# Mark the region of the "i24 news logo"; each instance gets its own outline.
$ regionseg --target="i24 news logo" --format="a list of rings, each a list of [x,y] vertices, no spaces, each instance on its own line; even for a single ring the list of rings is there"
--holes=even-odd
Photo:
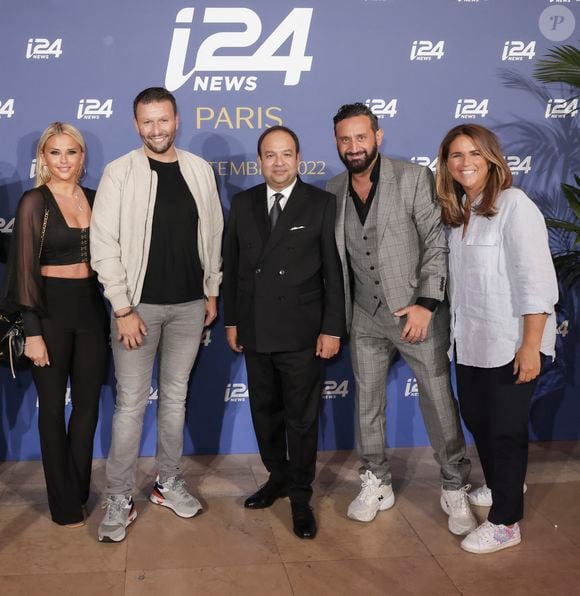
[[[575,117],[578,112],[578,98],[569,100],[558,98],[560,99],[550,99],[547,104],[545,114],[545,118],[556,118]]]
[[[249,393],[247,385],[243,383],[228,383],[225,388],[224,399],[225,402],[243,402],[249,397]]]
[[[335,399],[338,397],[346,397],[349,392],[349,381],[345,380],[338,382],[334,380],[325,380],[321,395],[323,399]]]
[[[98,99],[80,99],[77,111],[77,119],[99,119],[103,116],[109,119],[113,113],[113,99],[108,99],[102,102]]]
[[[48,59],[52,56],[55,58],[59,58],[62,53],[62,40],[60,37],[51,43],[47,38],[30,38],[28,40],[26,52],[26,59]]]
[[[184,85],[195,73],[208,72],[285,72],[284,85],[291,86],[299,84],[302,72],[311,71],[312,56],[305,56],[313,8],[294,8],[267,37],[252,54],[234,54],[236,49],[247,48],[259,42],[262,34],[262,25],[260,17],[253,10],[243,7],[206,7],[203,14],[203,24],[234,24],[243,26],[243,31],[224,31],[209,35],[199,44],[194,65],[190,70],[186,72],[186,63],[195,11],[194,6],[181,9],[177,14],[166,71],[165,86],[170,91],[175,91]],[[210,90],[255,90],[257,83],[257,77],[208,77],[219,79],[210,85]],[[287,55],[282,55],[277,52],[291,39]]]
[[[455,112],[455,118],[467,118],[472,119],[478,117],[484,118],[488,113],[488,109],[489,99],[484,99],[480,101],[474,99],[458,99]]]
[[[3,103],[0,98],[0,119],[4,116],[11,119],[14,114],[14,98],[10,98],[12,99],[8,99]]]
[[[411,49],[410,60],[430,61],[434,58],[440,60],[444,55],[444,41],[439,41],[434,44],[433,42],[426,40],[422,40],[420,41],[414,41]]]
[[[522,41],[506,41],[502,53],[502,61],[522,61],[525,59],[533,59],[535,55],[535,50],[536,42],[531,40],[527,45]]]
[[[14,224],[15,220],[15,218],[11,218],[10,220],[4,220],[6,219],[0,217],[0,233],[12,233],[13,231]]]
[[[505,155],[505,160],[513,175],[519,175],[519,173],[527,174],[531,171],[532,157],[530,154],[522,158],[516,155]]]
[[[413,156],[410,161],[419,165],[428,167],[431,171],[435,172],[437,163],[437,156],[433,160],[428,156]]]
[[[397,113],[397,109],[398,99],[392,99],[388,101],[384,99],[367,99],[365,103],[377,118],[381,119],[387,116],[393,118]]]
[[[415,377],[411,377],[407,379],[404,391],[404,397],[419,397],[419,391],[418,384]]]

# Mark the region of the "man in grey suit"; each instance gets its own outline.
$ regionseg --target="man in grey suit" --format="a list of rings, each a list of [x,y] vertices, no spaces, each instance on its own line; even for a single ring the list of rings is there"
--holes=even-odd
[[[447,352],[449,345],[449,311],[445,299],[448,248],[434,191],[433,175],[428,168],[386,158],[377,152],[383,136],[376,117],[365,104],[356,103],[342,106],[334,117],[334,130],[339,155],[348,170],[328,181],[327,189],[337,196],[336,240],[342,263],[345,283],[347,326],[350,330],[350,347],[356,386],[356,436],[361,465],[362,490],[349,506],[347,515],[354,520],[371,522],[379,511],[389,509],[395,503],[385,438],[386,381],[390,364],[396,353],[400,353],[416,376],[420,394],[420,406],[427,431],[441,470],[441,506],[449,516],[449,528],[452,533],[464,536],[478,525],[469,507],[466,484],[471,462],[465,457],[465,441],[460,425],[457,405],[451,390]]]

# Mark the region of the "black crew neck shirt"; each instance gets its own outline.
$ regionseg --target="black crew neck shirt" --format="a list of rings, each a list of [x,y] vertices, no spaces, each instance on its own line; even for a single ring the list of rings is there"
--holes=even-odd
[[[203,273],[199,257],[197,241],[198,234],[199,216],[194,198],[181,172],[178,161],[167,163],[148,158],[151,169],[157,173],[158,180],[155,207],[153,216],[151,241],[141,299],[141,303],[158,304],[178,304],[203,298]]]

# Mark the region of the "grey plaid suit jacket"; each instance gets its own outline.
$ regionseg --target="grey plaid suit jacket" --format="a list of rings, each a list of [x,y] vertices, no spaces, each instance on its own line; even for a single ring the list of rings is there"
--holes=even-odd
[[[390,313],[414,303],[417,297],[433,298],[440,301],[444,300],[447,271],[448,246],[441,219],[441,209],[436,200],[433,175],[427,167],[391,159],[381,156],[381,168],[378,188],[374,200],[378,202],[378,218],[377,227],[379,272],[383,291]],[[348,191],[348,174],[346,171],[327,182],[326,189],[337,197],[337,211],[335,231],[337,245],[342,264],[345,287],[347,328],[350,329],[352,314],[351,278],[345,242],[345,214],[346,200],[351,200]]]

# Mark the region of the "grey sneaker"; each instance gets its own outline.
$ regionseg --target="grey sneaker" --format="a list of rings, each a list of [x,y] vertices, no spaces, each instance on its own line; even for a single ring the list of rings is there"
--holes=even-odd
[[[106,510],[105,516],[98,528],[98,540],[102,542],[120,542],[125,538],[127,526],[131,524],[135,519],[137,515],[132,498],[121,495],[111,495],[106,498],[103,503],[102,508]]]
[[[150,501],[154,503],[171,509],[179,516],[185,518],[190,518],[202,511],[202,507],[199,501],[187,491],[184,480],[177,477],[172,477],[162,484],[159,481],[159,476],[157,476],[153,490],[150,496]]]

